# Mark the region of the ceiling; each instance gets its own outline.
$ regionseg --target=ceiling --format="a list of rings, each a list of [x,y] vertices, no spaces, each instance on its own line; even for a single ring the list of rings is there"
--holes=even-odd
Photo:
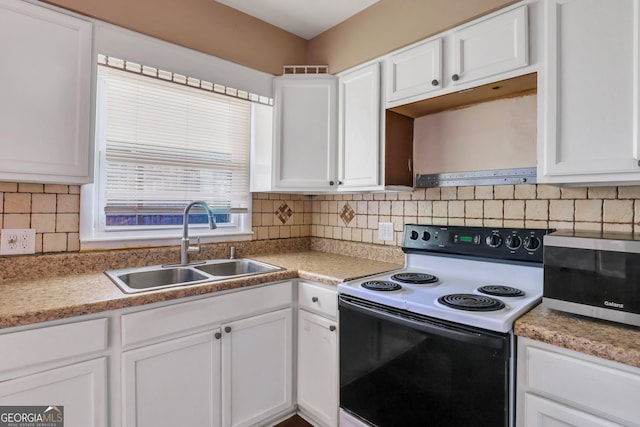
[[[372,5],[380,0],[250,0],[216,0],[221,3],[276,26],[308,40],[312,38]]]

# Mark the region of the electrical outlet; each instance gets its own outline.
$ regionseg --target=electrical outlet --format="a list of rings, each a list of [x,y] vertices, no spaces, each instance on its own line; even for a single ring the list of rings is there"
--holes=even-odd
[[[7,255],[30,254],[35,253],[35,229],[2,229],[0,235],[0,255]]]
[[[393,239],[393,223],[387,223],[379,222],[379,228],[378,230],[379,234],[378,238],[382,241],[392,241]]]

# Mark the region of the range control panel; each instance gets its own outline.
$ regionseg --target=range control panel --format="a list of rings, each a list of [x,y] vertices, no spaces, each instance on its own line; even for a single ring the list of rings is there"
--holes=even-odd
[[[543,259],[543,236],[553,231],[548,229],[502,228],[454,226],[442,226],[411,224],[405,224],[402,248],[405,253],[438,253],[498,259],[508,261],[520,261],[542,263]]]

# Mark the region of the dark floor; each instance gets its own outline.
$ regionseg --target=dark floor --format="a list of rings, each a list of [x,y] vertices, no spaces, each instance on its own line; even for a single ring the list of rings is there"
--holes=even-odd
[[[290,418],[282,422],[275,426],[276,427],[313,427],[313,425],[305,421],[304,419],[297,415],[295,415]]]

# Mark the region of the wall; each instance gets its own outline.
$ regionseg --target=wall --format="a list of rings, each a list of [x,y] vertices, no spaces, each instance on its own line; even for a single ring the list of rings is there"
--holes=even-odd
[[[445,0],[380,0],[379,2],[339,24],[309,41],[307,61],[310,64],[329,64],[331,73],[336,73],[390,52],[396,49],[436,34],[515,2],[511,0]]]
[[[312,236],[349,241],[400,246],[403,224],[408,223],[502,227],[552,228],[566,230],[580,230],[640,232],[640,186],[619,187],[563,188],[545,185],[497,185],[499,186],[452,187],[417,189],[409,193],[378,193],[313,197]],[[380,242],[377,235],[378,222],[393,222],[395,232],[395,240],[391,242]]]
[[[580,230],[640,232],[640,186],[562,188],[548,185],[499,185],[490,186],[417,189],[412,192],[401,192],[314,196],[259,193],[253,194],[253,223],[254,241],[261,241],[303,237],[316,237],[349,242],[359,242],[398,247],[401,243],[402,226],[406,223],[508,227],[552,228],[566,230]],[[36,253],[78,252],[79,186],[0,183],[0,223],[3,228],[36,228]],[[377,234],[378,222],[390,222],[394,224],[395,240],[391,242],[378,241]]]
[[[262,71],[277,75],[282,74],[282,65],[304,63],[306,59],[307,41],[299,37],[217,2],[213,0],[90,0],[49,0],[48,3],[91,17],[224,59]]]
[[[537,132],[536,95],[524,96],[493,101],[455,110],[446,111],[417,118],[414,123],[414,172],[418,174],[427,174],[512,168],[536,167],[537,161]]]

